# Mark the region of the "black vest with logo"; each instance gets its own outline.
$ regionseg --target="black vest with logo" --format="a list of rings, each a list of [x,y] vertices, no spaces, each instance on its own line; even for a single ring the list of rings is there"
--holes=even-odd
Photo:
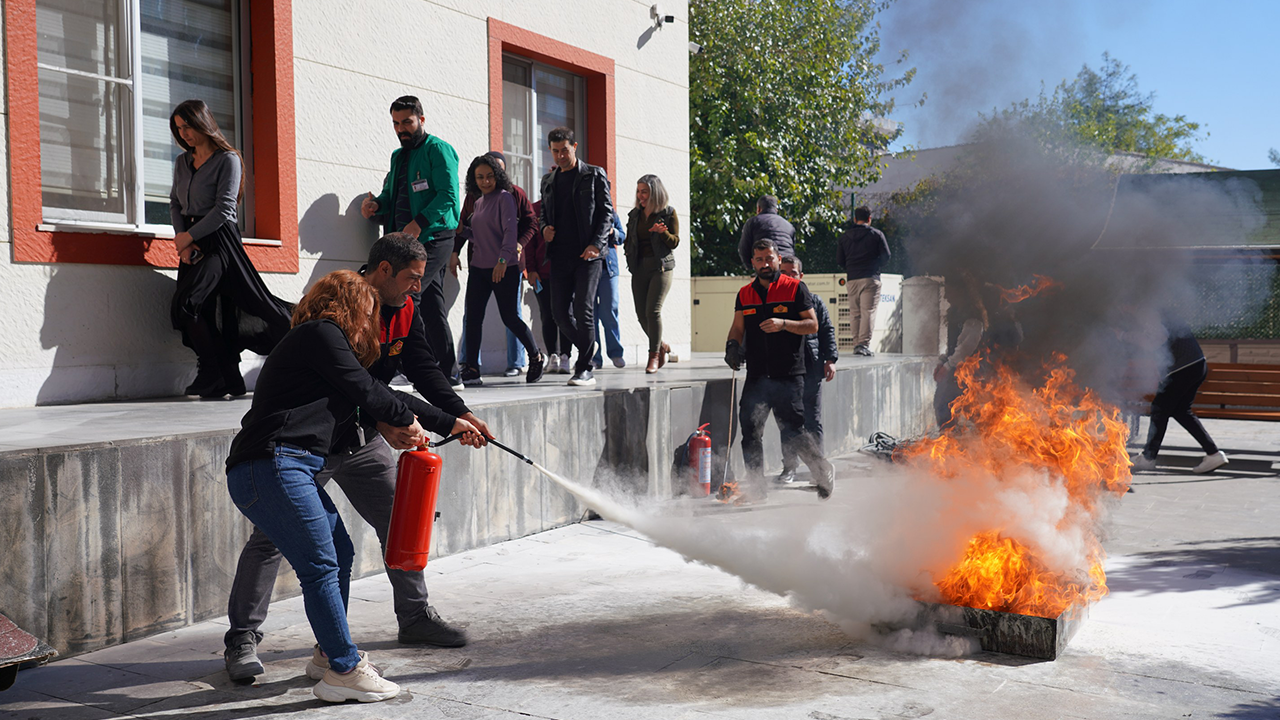
[[[763,376],[780,379],[804,374],[804,337],[784,330],[767,334],[759,326],[766,319],[801,320],[801,296],[808,293],[802,281],[780,274],[769,286],[766,299],[762,302],[754,281],[740,289],[738,296],[738,303],[744,318],[747,376]]]

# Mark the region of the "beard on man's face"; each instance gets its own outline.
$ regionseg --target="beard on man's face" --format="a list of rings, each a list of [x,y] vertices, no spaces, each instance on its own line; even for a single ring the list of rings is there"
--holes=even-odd
[[[398,133],[398,137],[403,147],[409,147],[415,144],[425,133],[424,127],[419,126],[413,133],[408,133],[402,132]]]
[[[771,281],[775,279],[777,272],[775,269],[769,266],[763,266],[756,271],[757,276],[761,279]]]

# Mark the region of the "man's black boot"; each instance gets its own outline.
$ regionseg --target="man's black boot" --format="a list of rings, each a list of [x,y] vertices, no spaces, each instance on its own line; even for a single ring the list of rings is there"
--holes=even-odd
[[[398,635],[398,643],[406,645],[429,645],[439,647],[451,648],[465,646],[468,641],[466,634],[462,630],[451,627],[443,621],[433,607],[428,606],[426,614],[410,624],[400,629]]]
[[[223,376],[218,362],[205,359],[198,359],[198,369],[196,377],[184,391],[184,395],[204,396],[219,389],[223,386]]]

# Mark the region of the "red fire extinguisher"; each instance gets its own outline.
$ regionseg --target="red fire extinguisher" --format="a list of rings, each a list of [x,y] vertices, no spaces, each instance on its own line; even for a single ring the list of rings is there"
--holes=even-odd
[[[427,565],[443,460],[425,444],[414,450],[403,452],[398,461],[397,482],[384,560],[389,567],[407,571],[421,571]]]
[[[692,495],[705,497],[710,495],[711,479],[711,440],[709,434],[706,430],[710,423],[706,423],[697,428],[688,441],[688,454],[691,471]]]

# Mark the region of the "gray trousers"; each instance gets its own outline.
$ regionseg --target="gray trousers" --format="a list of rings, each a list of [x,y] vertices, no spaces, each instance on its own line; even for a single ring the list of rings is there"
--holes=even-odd
[[[321,487],[331,479],[335,480],[359,515],[375,529],[384,553],[395,491],[396,465],[393,451],[380,435],[375,435],[372,440],[352,454],[331,457],[315,480]],[[259,628],[265,620],[279,568],[283,556],[268,537],[255,527],[240,556],[228,604],[229,629],[223,641],[230,646],[246,633],[252,633],[257,644],[263,640]],[[393,589],[394,609],[401,629],[427,613],[427,591],[423,574],[385,568]]]

